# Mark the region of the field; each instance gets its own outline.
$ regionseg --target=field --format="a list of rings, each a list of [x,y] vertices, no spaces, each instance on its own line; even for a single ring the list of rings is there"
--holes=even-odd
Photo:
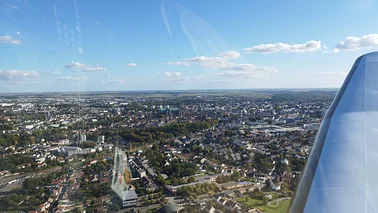
[[[290,200],[281,200],[279,203],[277,207],[272,207],[267,205],[263,205],[263,202],[260,200],[258,200],[250,198],[246,201],[246,198],[244,197],[240,198],[237,201],[241,204],[248,206],[249,209],[258,208],[263,211],[267,213],[285,213],[287,210],[289,206],[290,202]]]

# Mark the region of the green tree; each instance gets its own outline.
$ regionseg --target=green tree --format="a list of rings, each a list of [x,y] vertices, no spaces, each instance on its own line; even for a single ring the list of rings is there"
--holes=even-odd
[[[231,179],[234,181],[238,181],[240,178],[241,177],[240,172],[236,171],[237,172],[233,172],[232,176],[231,174]]]
[[[265,196],[263,196],[262,201],[263,201],[263,205],[267,205],[268,203],[268,198]]]
[[[178,178],[173,177],[171,181],[171,184],[175,186],[179,184],[178,180],[176,179]]]
[[[265,185],[263,189],[265,190],[263,191],[270,191],[271,189],[271,182],[269,179],[265,181]]]
[[[189,177],[187,181],[189,182],[187,183],[191,183],[196,181],[195,177],[191,176],[193,177]]]
[[[114,203],[110,206],[109,211],[112,212],[117,212],[121,209],[120,208],[117,204]]]
[[[82,213],[83,212],[82,208],[78,207],[76,208],[75,208],[73,212],[76,213]]]

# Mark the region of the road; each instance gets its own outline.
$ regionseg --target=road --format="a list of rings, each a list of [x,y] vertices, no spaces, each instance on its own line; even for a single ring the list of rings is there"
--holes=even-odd
[[[53,168],[47,169],[41,171],[30,173],[23,173],[14,175],[10,175],[5,177],[1,177],[0,180],[0,194],[7,193],[13,189],[17,187],[20,187],[23,181],[28,178],[44,175],[49,174],[60,171],[61,169],[62,168],[58,166]],[[19,181],[9,184],[10,181],[14,181],[17,180]]]
[[[121,213],[130,211],[132,209],[136,212],[144,213],[148,211],[150,209],[155,209],[160,207],[162,205],[158,204],[153,204],[153,205],[138,207],[123,209],[117,212]],[[181,198],[171,197],[165,197],[168,199],[168,203],[174,203],[178,206],[182,206],[184,202],[185,203],[187,203],[189,202],[185,202],[185,200]],[[198,203],[207,202],[209,199],[209,195],[207,194],[203,194],[205,195],[199,195],[197,199],[198,200],[193,201],[194,204],[194,202]]]
[[[160,204],[154,204],[152,205],[140,207],[129,208],[123,209],[117,212],[119,213],[128,212],[132,210],[132,209],[136,212],[144,213],[148,211],[150,209],[156,209],[160,207]]]
[[[268,202],[268,206],[274,207],[278,207],[281,201],[291,199],[291,197],[287,197],[283,198],[279,198],[272,201]]]

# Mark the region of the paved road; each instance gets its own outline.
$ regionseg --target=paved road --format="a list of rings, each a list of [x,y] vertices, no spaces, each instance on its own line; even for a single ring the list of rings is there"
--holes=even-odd
[[[155,209],[160,207],[160,204],[154,204],[152,205],[140,207],[129,208],[123,209],[117,212],[120,213],[128,212],[133,209],[135,212],[146,213],[147,211],[147,210],[151,209]]]
[[[281,201],[286,200],[291,198],[292,197],[287,197],[285,198],[279,198],[275,200],[268,202],[268,205],[272,207],[278,207]]]
[[[27,178],[39,176],[48,174],[60,171],[61,169],[62,168],[58,166],[53,168],[47,169],[44,170],[31,173],[23,173],[15,175],[12,175],[0,178],[0,193],[4,193],[8,192],[17,187],[20,187],[23,181]],[[10,184],[9,183],[10,181],[14,181],[12,180],[20,180],[14,183]]]

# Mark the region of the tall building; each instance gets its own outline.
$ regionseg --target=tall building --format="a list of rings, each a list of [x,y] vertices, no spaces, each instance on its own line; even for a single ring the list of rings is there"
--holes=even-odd
[[[127,157],[124,151],[123,151],[117,147],[115,147],[114,167],[111,188],[118,196],[122,201],[123,205],[123,207],[129,207],[136,206],[137,204],[137,195],[135,191],[136,190],[129,190],[132,177],[132,175],[128,164]]]

